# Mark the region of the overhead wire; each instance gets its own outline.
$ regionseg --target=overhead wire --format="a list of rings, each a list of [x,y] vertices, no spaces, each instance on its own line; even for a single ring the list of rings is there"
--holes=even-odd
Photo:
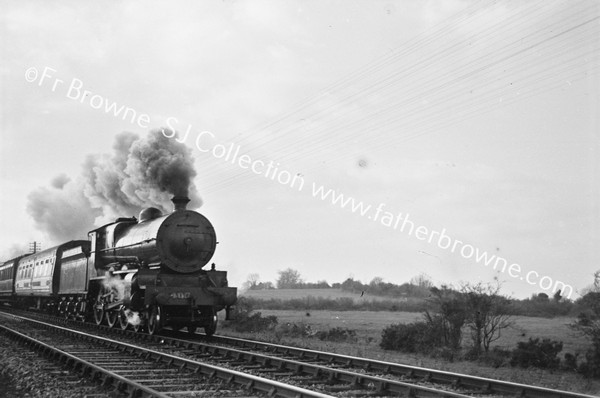
[[[437,114],[431,111],[437,109],[430,106],[425,113],[415,105],[423,95],[422,93],[414,96],[409,101],[402,99],[404,108],[402,114],[394,115],[394,111],[398,113],[398,100],[394,99],[391,102],[393,106],[380,108],[374,113],[365,116],[361,119],[357,120],[351,120],[344,124],[339,124],[335,126],[333,131],[327,130],[329,135],[323,139],[322,135],[323,129],[327,128],[328,124],[323,124],[320,130],[316,129],[307,137],[301,137],[291,141],[281,149],[281,151],[277,157],[278,161],[291,162],[305,156],[305,152],[312,150],[316,148],[320,150],[328,149],[336,145],[347,144],[349,140],[359,137],[365,133],[355,126],[362,126],[367,123],[371,125],[371,130],[382,129],[388,129],[396,125],[404,119],[404,125],[401,124],[405,130],[413,131],[417,130],[423,133],[439,127],[445,123],[453,123],[457,116],[462,112],[463,117],[472,117],[473,115],[485,110],[481,105],[492,106],[481,103],[474,106],[473,103],[481,100],[489,101],[488,97],[493,98],[499,91],[487,93],[486,97],[471,96],[458,103],[453,107],[446,105],[445,109],[436,110]],[[456,87],[456,85],[473,77],[485,70],[492,70],[494,66],[502,65],[502,63],[507,61],[534,48],[549,42],[562,44],[562,52],[550,54],[552,56],[573,53],[574,47],[564,49],[569,43],[562,43],[558,38],[587,25],[591,24],[599,18],[597,16],[589,18],[581,23],[564,29],[558,33],[537,41],[527,47],[523,48],[487,64],[482,65],[479,68],[455,77],[449,82],[442,83],[442,87],[440,87],[440,82],[434,79],[434,92],[442,93],[451,97],[442,97],[437,99],[438,103],[436,107],[444,105],[441,101],[454,101],[464,95],[459,93],[452,97],[452,92]],[[235,184],[239,184],[238,179],[243,178],[245,174],[237,173],[237,175],[228,177],[222,181],[205,188],[210,192],[225,189]],[[547,68],[549,75],[542,78],[539,74],[541,70],[536,71],[535,66],[529,72],[529,76],[537,77],[538,81],[543,81],[551,76],[553,72],[557,71],[562,64],[558,63]],[[403,136],[395,136],[382,141],[378,146],[387,145],[391,142],[399,142],[410,137],[414,137],[414,134],[407,134]],[[411,115],[421,112],[420,119],[406,121],[407,114],[406,110],[409,105],[413,106]],[[481,82],[473,79],[480,85],[474,89],[479,90],[493,83],[494,75]],[[297,151],[298,147],[305,140],[309,140],[309,145],[303,148],[304,152]],[[583,9],[579,12],[568,17],[567,20],[579,17],[579,14],[585,14],[588,10]],[[354,126],[355,130],[349,134],[345,132],[333,134],[337,132]],[[578,59],[579,53],[562,62],[564,63]],[[275,137],[271,141],[265,140],[261,141],[263,144],[276,142],[279,138]],[[427,124],[427,120],[423,121],[424,118],[431,118],[439,122]],[[336,157],[341,158],[348,155],[338,152]],[[467,105],[473,107],[472,109],[462,109],[459,107]],[[579,47],[585,47],[589,41],[583,41]],[[597,55],[597,49],[593,49],[589,55]],[[454,114],[454,119],[446,116],[449,112]],[[538,83],[530,77],[529,84]],[[524,78],[518,79],[518,75],[515,75],[513,80],[523,80]],[[548,58],[539,59],[538,65]],[[297,127],[296,129],[290,129],[291,132],[298,131]],[[554,43],[555,51],[559,48]],[[253,173],[246,173],[246,178]],[[598,33],[593,30],[592,34]],[[540,32],[540,29],[533,34]],[[526,86],[527,82],[522,82]],[[595,70],[596,66],[591,67]],[[586,40],[590,40],[589,36]],[[470,63],[474,63],[472,59]],[[440,88],[444,90],[440,92]],[[383,93],[380,89],[379,93]],[[330,160],[334,159],[330,156]],[[390,117],[386,118],[388,114]],[[315,156],[310,154],[308,156]]]

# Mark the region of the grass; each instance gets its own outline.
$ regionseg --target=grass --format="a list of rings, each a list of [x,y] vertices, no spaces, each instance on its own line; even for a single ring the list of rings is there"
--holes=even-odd
[[[382,330],[389,325],[399,323],[408,323],[424,319],[422,314],[410,312],[334,311],[307,311],[265,310],[259,310],[264,316],[273,315],[277,317],[280,324],[287,323],[303,323],[310,326],[314,330],[325,330],[330,328],[339,327],[354,329],[362,336],[367,339],[380,340]],[[509,349],[515,348],[518,341],[526,341],[531,337],[547,338],[552,340],[563,341],[563,352],[584,352],[590,345],[566,325],[575,319],[562,317],[549,319],[543,318],[519,317],[512,317],[515,323],[514,327],[503,331],[499,340],[494,345]]]
[[[431,368],[515,382],[589,394],[600,394],[600,380],[587,380],[572,372],[504,367],[496,368],[476,362],[466,361],[451,361],[415,354],[408,354],[384,350],[379,347],[382,329],[392,324],[413,322],[422,319],[422,314],[418,312],[358,311],[346,311],[306,310],[300,308],[296,310],[268,310],[256,309],[266,316],[273,315],[277,317],[279,324],[300,324],[310,326],[313,331],[325,331],[337,327],[352,329],[356,331],[357,341],[349,343],[336,343],[309,337],[299,338],[289,338],[273,332],[252,336],[233,332],[226,328],[220,330],[225,334],[249,338],[254,338],[277,343],[356,356]],[[567,326],[576,319],[565,317],[547,318],[513,316],[514,327],[503,331],[501,337],[493,344],[508,349],[514,349],[519,341],[526,341],[530,338],[545,338],[564,342],[563,351],[558,355],[562,358],[565,352],[582,353],[589,348],[589,343]],[[372,300],[377,298],[343,291],[337,289],[291,289],[287,290],[246,291],[243,296],[264,299],[284,299],[315,297],[335,298],[350,297],[356,300]],[[464,342],[469,338],[468,331],[465,331]]]
[[[241,295],[245,297],[268,300],[271,299],[279,299],[284,300],[310,298],[308,297],[319,298],[333,299],[344,298],[350,298],[357,303],[363,301],[391,301],[406,302],[408,298],[400,297],[396,298],[392,297],[380,296],[371,295],[365,292],[350,292],[332,288],[330,289],[282,289],[260,290],[250,290],[244,291]]]

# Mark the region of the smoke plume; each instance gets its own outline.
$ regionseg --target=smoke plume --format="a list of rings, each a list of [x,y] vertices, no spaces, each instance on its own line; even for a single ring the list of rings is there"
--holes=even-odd
[[[59,242],[74,239],[85,239],[88,231],[103,223],[109,222],[118,217],[137,216],[142,209],[150,206],[159,208],[165,213],[170,213],[172,209],[171,197],[177,195],[190,197],[189,208],[199,208],[202,203],[193,181],[196,174],[190,149],[177,141],[176,137],[168,138],[159,130],[154,130],[142,137],[125,131],[117,136],[111,154],[90,155],[85,159],[81,175],[71,179],[63,174],[54,178],[49,187],[40,187],[29,194],[27,209],[39,229],[48,234],[50,239]]]

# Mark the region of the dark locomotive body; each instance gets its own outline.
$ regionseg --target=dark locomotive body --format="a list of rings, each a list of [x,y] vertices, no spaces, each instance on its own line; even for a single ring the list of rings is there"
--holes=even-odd
[[[178,329],[186,326],[191,333],[198,327],[203,327],[208,335],[213,334],[217,326],[217,312],[226,309],[227,316],[236,299],[237,289],[228,287],[227,272],[216,270],[214,264],[207,270],[203,269],[213,256],[217,243],[214,229],[208,219],[196,212],[184,209],[189,199],[174,197],[175,212],[163,216],[158,209],[150,208],[142,211],[139,220],[124,217],[89,232],[89,241],[71,241],[56,247],[8,261],[0,265],[0,301],[11,301],[21,306],[47,310],[69,317],[94,320],[98,324],[118,325],[124,329],[131,325],[137,330],[145,326],[151,335],[168,326]]]

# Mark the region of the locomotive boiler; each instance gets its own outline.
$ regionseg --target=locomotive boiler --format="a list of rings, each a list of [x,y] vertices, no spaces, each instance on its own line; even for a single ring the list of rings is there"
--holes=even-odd
[[[208,264],[214,253],[217,244],[215,231],[209,220],[199,213],[185,209],[189,199],[175,196],[173,213],[164,215],[157,208],[147,208],[142,211],[139,218],[122,218],[89,232],[91,250],[89,259],[96,271],[96,276],[90,279],[89,293],[94,321],[99,324],[106,321],[111,327],[118,323],[124,329],[131,323],[136,329],[145,325],[150,334],[158,333],[165,325],[177,329],[185,327],[192,333],[199,327],[203,327],[207,335],[212,335],[217,327],[217,312],[225,309],[228,320],[231,306],[236,302],[237,288],[228,287],[227,272],[216,270],[214,264],[208,270],[202,269]]]

